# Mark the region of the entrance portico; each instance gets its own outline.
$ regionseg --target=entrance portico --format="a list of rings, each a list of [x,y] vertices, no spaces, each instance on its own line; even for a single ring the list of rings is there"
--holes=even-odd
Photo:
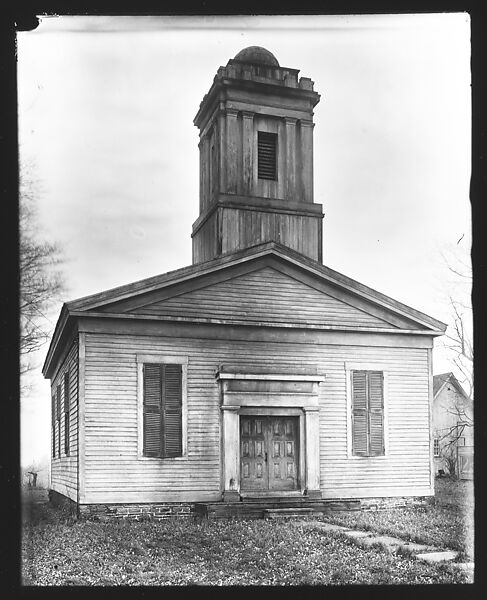
[[[285,374],[265,372],[261,369],[245,370],[222,366],[216,374],[221,385],[222,401],[222,464],[223,500],[227,502],[238,502],[243,496],[261,497],[281,495],[302,496],[312,499],[320,498],[319,414],[318,385],[325,379],[323,375],[309,369]]]

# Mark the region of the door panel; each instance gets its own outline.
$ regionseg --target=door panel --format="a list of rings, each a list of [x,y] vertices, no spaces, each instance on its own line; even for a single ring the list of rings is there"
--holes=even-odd
[[[266,463],[265,417],[246,417],[242,416],[240,421],[241,437],[240,441],[241,461],[241,490],[264,490],[268,489],[268,479]]]
[[[271,437],[270,441],[272,449],[272,465],[269,471],[269,490],[274,491],[290,491],[298,488],[297,469],[297,446],[298,418],[294,417],[269,417],[270,425],[269,429]]]
[[[289,491],[298,489],[298,427],[299,421],[297,417],[263,417],[241,416],[240,423],[241,491]]]

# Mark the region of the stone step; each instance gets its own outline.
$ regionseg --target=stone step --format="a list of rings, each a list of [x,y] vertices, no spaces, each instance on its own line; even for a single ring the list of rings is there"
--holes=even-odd
[[[264,518],[279,518],[300,517],[311,514],[316,514],[316,512],[313,508],[309,508],[303,507],[301,508],[298,507],[294,508],[288,508],[266,509],[264,511]]]

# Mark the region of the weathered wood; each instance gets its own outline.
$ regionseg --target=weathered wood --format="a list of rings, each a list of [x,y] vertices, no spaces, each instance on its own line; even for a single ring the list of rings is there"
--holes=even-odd
[[[429,435],[427,426],[422,426],[428,410],[428,377],[407,377],[427,367],[427,349],[345,346],[311,344],[306,347],[290,343],[164,337],[143,335],[122,335],[86,333],[86,453],[87,487],[85,501],[90,502],[103,498],[104,489],[112,501],[128,501],[139,493],[139,500],[151,501],[195,495],[220,493],[220,392],[214,374],[220,363],[238,364],[248,368],[258,367],[277,372],[292,372],[297,356],[301,365],[319,365],[327,377],[320,389],[320,477],[322,494],[334,489],[335,497],[378,495],[376,485],[387,496],[399,487],[409,489],[408,494],[422,495],[425,487],[429,490]],[[188,357],[188,454],[183,460],[171,459],[171,463],[155,459],[137,460],[136,381],[136,355],[155,353]],[[355,462],[348,460],[344,443],[347,424],[345,405],[345,378],[344,363],[353,355],[364,362],[374,357],[389,365],[389,423],[398,429],[389,445],[389,453],[381,463],[378,457]],[[121,372],[133,373],[130,378],[117,379]],[[111,395],[118,400],[106,404]]]
[[[77,413],[78,393],[78,349],[77,338],[74,337],[61,356],[63,357],[55,371],[55,375],[51,382],[51,389],[59,391],[58,398],[61,410],[61,415],[57,421],[54,433],[55,439],[56,456],[51,458],[51,470],[50,485],[52,489],[61,493],[76,501],[78,488],[77,475],[78,447],[78,417]],[[66,392],[68,392],[70,406],[66,406],[69,420],[67,431],[64,415]],[[66,436],[67,432],[69,436],[69,451],[66,453]],[[68,388],[64,386],[65,375],[69,376]]]
[[[356,511],[360,509],[360,500],[346,500],[339,502],[333,501],[311,500],[304,497],[292,499],[286,499],[271,497],[265,501],[255,501],[249,500],[237,503],[196,503],[195,508],[195,515],[201,518],[216,519],[245,518],[262,519],[269,515],[287,514],[291,516],[298,516],[318,514],[324,514],[336,510]]]
[[[192,291],[132,310],[137,314],[172,315],[176,317],[192,316],[200,318],[237,319],[248,321],[292,323],[298,324],[345,325],[352,327],[369,326],[390,329],[391,325],[383,320],[353,306],[304,284],[274,269],[267,267],[255,272],[230,279],[198,290]]]

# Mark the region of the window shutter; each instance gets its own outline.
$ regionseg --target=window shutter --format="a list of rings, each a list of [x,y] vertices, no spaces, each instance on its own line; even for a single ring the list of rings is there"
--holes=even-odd
[[[56,419],[55,415],[56,403],[56,398],[54,394],[53,394],[51,398],[51,415],[52,437],[52,456],[54,459],[55,455],[55,447],[56,449],[55,440],[55,427]]]
[[[58,384],[56,390],[56,420],[60,420],[61,408],[61,386],[62,385]]]
[[[367,383],[366,371],[352,371],[352,451],[353,455],[365,456],[368,454],[367,409],[367,390],[366,381]]]
[[[161,394],[162,386],[162,365],[154,364],[144,364],[143,369],[144,390],[143,403],[143,455],[153,457],[160,457],[162,454],[162,432],[161,428],[162,406],[162,398]]]
[[[277,180],[277,134],[258,131],[258,179]]]
[[[383,427],[383,373],[379,371],[372,371],[368,373],[368,388],[369,410],[369,440],[370,442],[369,455],[382,455],[384,452],[384,447],[383,440],[384,436]]]
[[[70,388],[69,390],[70,380],[69,374],[67,371],[64,376],[64,425],[65,447],[65,455],[69,455],[70,447],[69,449],[70,441],[70,420],[69,416],[70,404]]]
[[[164,456],[169,457],[180,456],[182,453],[182,366],[179,364],[166,364],[164,367],[164,399],[163,408],[164,450]]]
[[[61,454],[61,423],[60,419],[61,411],[61,386],[59,383],[57,386],[56,410],[56,417],[58,425],[58,455],[60,458]]]

